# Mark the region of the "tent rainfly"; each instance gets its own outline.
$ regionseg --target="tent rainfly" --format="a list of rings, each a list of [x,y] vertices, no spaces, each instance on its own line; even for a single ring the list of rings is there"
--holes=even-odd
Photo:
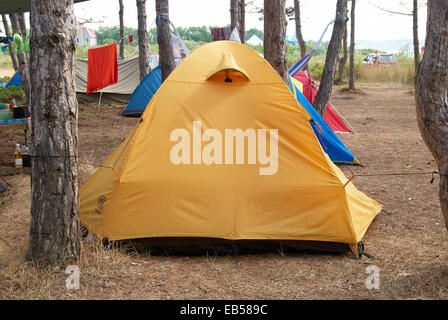
[[[304,242],[342,243],[348,248],[357,248],[373,219],[381,211],[381,205],[358,190],[324,152],[310,124],[311,117],[307,114],[269,63],[249,47],[232,41],[217,41],[202,46],[189,55],[169,76],[154,96],[136,126],[80,190],[80,219],[85,226],[100,239],[116,240],[141,238],[160,239],[223,239],[238,242],[245,241]]]

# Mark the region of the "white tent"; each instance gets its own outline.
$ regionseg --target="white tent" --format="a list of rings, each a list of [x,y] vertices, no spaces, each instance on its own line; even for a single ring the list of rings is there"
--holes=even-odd
[[[263,45],[263,40],[262,40],[257,36],[254,34],[250,39],[246,42],[247,44],[256,46],[257,45]]]

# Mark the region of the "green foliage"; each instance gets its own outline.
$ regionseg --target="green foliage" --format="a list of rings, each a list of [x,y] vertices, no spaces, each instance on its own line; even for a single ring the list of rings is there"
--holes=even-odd
[[[264,39],[264,35],[263,31],[260,30],[255,28],[250,28],[252,29],[247,30],[245,34],[246,41],[250,39],[253,35],[255,35],[262,40]]]
[[[178,27],[177,30],[179,34],[184,41],[187,40],[198,42],[205,42],[203,43],[211,42],[212,40],[210,29],[205,26],[201,26],[203,27],[188,27],[186,28]]]
[[[12,86],[8,88],[5,88],[0,86],[0,101],[4,101],[8,100],[15,99],[25,100],[25,94],[21,86],[17,87],[18,86]],[[9,77],[5,77],[1,79],[0,80],[1,81],[5,81],[9,80]]]
[[[113,27],[100,27],[98,31],[96,31],[98,45],[106,45],[115,42],[119,43],[120,39],[120,30],[119,26],[115,26]],[[133,45],[138,45],[138,30],[134,28],[126,27],[124,28],[125,40],[125,44],[129,44],[129,40],[128,35],[129,33],[133,33],[134,41]],[[113,42],[110,42],[112,38]]]

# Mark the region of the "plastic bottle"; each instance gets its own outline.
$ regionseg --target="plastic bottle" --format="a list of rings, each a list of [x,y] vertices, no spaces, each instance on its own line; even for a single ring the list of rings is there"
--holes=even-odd
[[[23,167],[30,167],[31,165],[31,161],[29,149],[26,143],[22,143],[21,149],[22,159],[22,163]]]
[[[22,154],[21,153],[20,144],[16,144],[15,157],[15,167],[18,168],[22,168],[23,166]]]

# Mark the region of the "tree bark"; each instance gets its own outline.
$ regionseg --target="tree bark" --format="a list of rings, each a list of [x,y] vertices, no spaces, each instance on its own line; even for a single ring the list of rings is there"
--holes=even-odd
[[[148,52],[147,29],[146,4],[146,0],[136,0],[138,15],[138,27],[139,57],[140,77],[140,81],[149,73]]]
[[[344,78],[345,67],[348,59],[347,39],[348,35],[347,25],[347,21],[344,26],[344,32],[342,48],[343,48],[343,56],[339,58],[338,75],[338,82],[342,82]]]
[[[18,71],[17,70],[19,69],[19,65],[16,54],[15,53],[14,46],[13,42],[9,42],[8,47],[10,55],[14,70]],[[8,39],[11,35],[7,18],[5,14],[2,14],[3,25],[5,30],[5,34]]]
[[[239,27],[239,34],[241,42],[241,43],[245,43],[245,11],[246,9],[245,0],[239,0],[239,6],[238,11],[239,17],[238,21]]]
[[[301,17],[300,0],[294,0],[295,21],[296,36],[300,49],[301,57],[305,56],[307,51],[306,44],[306,43],[303,38],[302,31],[301,21]]]
[[[264,57],[278,73],[285,83],[288,83],[287,56],[286,53],[286,27],[285,4],[285,0],[264,0]]]
[[[325,111],[325,109],[332,91],[333,84],[335,76],[336,66],[341,46],[343,36],[344,26],[347,20],[346,12],[347,8],[347,0],[338,0],[337,3],[336,14],[336,18],[331,39],[328,48],[322,77],[318,92],[315,99],[314,104],[315,109],[323,116]]]
[[[230,0],[230,19],[231,23],[230,24],[231,32],[233,32],[234,28],[237,28],[238,26],[238,21],[239,17],[238,10],[239,7],[238,2],[240,1],[236,0]]]
[[[169,16],[169,5],[168,0],[156,0],[156,12],[157,16],[161,16],[166,18],[161,18],[157,20],[157,39],[159,47],[159,52],[160,62],[162,77],[162,82],[166,79],[175,68],[175,63],[174,59],[173,48],[170,29]]]
[[[26,96],[27,101],[30,101],[30,89],[29,66],[29,62],[23,50],[23,46],[18,49],[17,55],[19,63],[19,68],[21,69],[20,74],[22,81],[22,86]],[[17,14],[9,14],[10,19],[13,33],[16,33],[20,35],[22,34]]]
[[[440,187],[439,194],[442,212],[444,216],[446,227],[448,230],[448,71],[448,1],[444,0],[429,0],[428,5],[427,33],[425,47],[425,53],[423,57],[417,73],[415,83],[416,91],[417,119],[420,131],[424,141],[432,153],[437,163],[440,174]]]
[[[355,90],[354,71],[354,63],[355,41],[355,14],[356,0],[350,0],[352,1],[351,8],[351,26],[350,33],[351,31],[350,38],[350,48],[349,77],[349,90]]]
[[[80,235],[78,215],[79,210],[78,177],[78,134],[77,130],[78,110],[75,89],[75,62],[76,36],[75,18],[73,10],[73,0],[54,0],[52,1],[31,1],[30,15],[31,19],[30,53],[31,59],[30,64],[32,79],[31,115],[32,135],[31,206],[30,247],[26,258],[43,260],[50,263],[68,259],[78,259],[80,254]]]
[[[27,30],[25,20],[25,14],[26,13],[22,12],[18,14],[18,19],[21,32],[22,40],[24,45],[27,37]],[[29,56],[27,52],[24,52],[25,57],[29,65]]]
[[[418,2],[417,0],[413,0],[413,13],[412,11],[413,19],[413,40],[414,52],[414,56],[415,74],[417,74],[418,68],[418,66],[420,62],[420,55],[418,33]]]
[[[119,56],[123,59],[125,58],[124,53],[125,48],[124,29],[124,22],[123,13],[124,11],[123,0],[119,0],[119,13],[120,33],[120,39],[119,52]]]

